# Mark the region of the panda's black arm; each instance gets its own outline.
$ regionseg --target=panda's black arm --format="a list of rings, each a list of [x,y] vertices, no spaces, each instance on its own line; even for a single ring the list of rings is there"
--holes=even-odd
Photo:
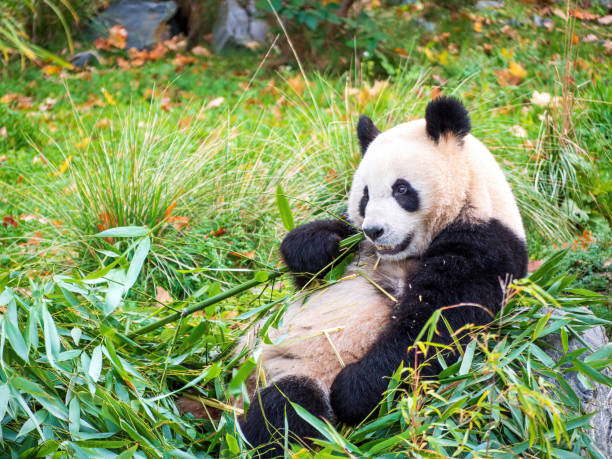
[[[297,227],[287,234],[281,243],[280,250],[282,258],[294,277],[297,285],[301,288],[316,274],[322,278],[329,270],[329,265],[342,254],[339,245],[340,241],[358,232],[355,228],[342,219],[334,219],[332,220],[317,220]]]
[[[417,365],[424,361],[422,356],[415,356],[415,349],[406,352],[437,308],[464,303],[472,303],[484,306],[491,314],[480,307],[465,305],[444,310],[443,315],[454,331],[468,324],[482,325],[489,323],[500,308],[503,300],[503,290],[501,284],[507,277],[520,278],[526,274],[527,255],[525,243],[499,222],[493,220],[487,223],[476,225],[456,224],[441,233],[432,243],[422,258],[420,267],[408,281],[407,290],[391,323],[361,360],[344,368],[338,375],[331,388],[331,402],[335,413],[341,421],[352,424],[362,421],[379,403],[388,384],[388,379],[403,361],[405,367]],[[445,324],[441,320],[436,327],[439,334],[434,334],[433,341],[444,344],[452,344],[452,338]],[[421,375],[434,375],[441,371],[436,358],[429,360]],[[430,356],[436,350],[431,348]]]

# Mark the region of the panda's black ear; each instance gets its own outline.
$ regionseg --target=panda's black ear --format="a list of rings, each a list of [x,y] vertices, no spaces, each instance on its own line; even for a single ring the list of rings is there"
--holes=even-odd
[[[430,102],[426,108],[425,118],[426,122],[426,131],[428,135],[433,141],[437,143],[441,136],[453,135],[461,142],[464,137],[470,132],[471,124],[468,112],[460,100],[452,97],[441,96]]]
[[[357,134],[362,152],[362,156],[365,155],[367,149],[370,144],[380,133],[380,132],[369,117],[365,115],[361,115],[358,122],[357,127]]]

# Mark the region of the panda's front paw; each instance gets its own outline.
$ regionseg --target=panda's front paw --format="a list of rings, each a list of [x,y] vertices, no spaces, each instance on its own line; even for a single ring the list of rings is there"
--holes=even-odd
[[[292,272],[296,274],[324,275],[325,271],[334,260],[340,256],[340,250],[339,243],[342,239],[342,236],[336,232],[328,230],[321,222],[313,222],[293,229],[282,241],[280,249],[282,258]],[[302,276],[297,279],[299,284],[301,277],[309,279],[309,276]]]
[[[353,425],[360,423],[370,415],[382,398],[382,394],[384,389],[378,382],[375,376],[364,370],[363,365],[359,362],[355,362],[345,367],[336,377],[331,387],[330,399],[333,410],[338,419],[346,424]]]

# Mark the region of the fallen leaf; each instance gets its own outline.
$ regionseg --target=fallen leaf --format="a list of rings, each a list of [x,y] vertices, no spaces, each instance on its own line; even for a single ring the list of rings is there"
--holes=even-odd
[[[510,133],[515,136],[521,138],[526,138],[527,136],[527,131],[521,126],[517,124],[510,127]]]
[[[74,144],[74,145],[77,149],[84,150],[88,147],[90,142],[90,138],[88,137],[84,137],[79,141]]]
[[[40,231],[36,231],[32,237],[26,242],[26,246],[34,247],[38,247],[42,241],[43,237],[42,233]]]
[[[39,110],[43,112],[51,110],[57,102],[57,99],[52,99],[54,98],[46,97],[43,103],[39,104]]]
[[[154,61],[163,58],[167,53],[169,51],[167,47],[160,43],[148,52],[147,56],[148,60]]]
[[[18,223],[14,217],[7,215],[8,216],[4,216],[3,219],[2,223],[4,227],[12,226],[15,228],[19,227],[18,226]]]
[[[156,289],[156,298],[155,296],[156,301],[164,305],[171,304],[174,300],[167,290],[160,286],[157,286]]]
[[[606,15],[608,16],[601,17],[597,19],[597,22],[602,25],[608,25],[612,24],[612,15]]]
[[[205,109],[215,108],[221,106],[225,100],[224,97],[218,97],[214,99],[213,99],[206,105]]]
[[[72,157],[70,154],[60,166],[58,170],[54,171],[52,174],[54,176],[58,176],[64,174],[68,168],[72,159]],[[87,139],[87,145],[89,142],[89,138],[87,137],[83,139]]]
[[[219,237],[225,234],[226,232],[226,228],[224,227],[217,228],[219,229],[213,231],[213,230],[210,231],[210,235],[214,237]]]
[[[530,273],[532,273],[536,271],[537,269],[541,267],[544,262],[544,260],[529,260],[528,263],[527,271]]]
[[[189,218],[184,216],[175,216],[169,215],[166,219],[167,222],[176,229],[180,231],[181,230],[188,226],[189,222]]]
[[[60,74],[62,69],[60,66],[56,65],[45,65],[47,66],[43,66],[41,70],[46,74],[49,75],[56,75]]]
[[[304,79],[303,79],[301,75],[296,75],[296,76],[289,78],[288,77],[287,83],[293,92],[299,95],[303,93],[306,88],[306,83]]]
[[[173,61],[173,64],[178,67],[183,67],[183,66],[197,62],[197,59],[193,57],[184,55],[179,53],[175,57]]]
[[[166,210],[164,216],[164,220],[165,220],[169,217],[176,206],[177,205],[177,201],[174,201]]]
[[[511,61],[508,69],[511,75],[516,77],[520,79],[521,80],[525,78],[527,76],[528,72],[521,66],[517,63],[513,61]]]
[[[34,214],[24,214],[19,216],[19,220],[26,222],[35,221],[36,221],[42,224],[48,224],[49,222],[50,221],[45,218]]]
[[[561,9],[557,8],[553,8],[551,11],[553,14],[559,17],[565,21],[567,21],[567,17],[566,15]]]
[[[594,34],[588,34],[581,40],[585,43],[589,43],[593,42],[598,41],[598,37]]]
[[[7,130],[6,126],[2,126],[0,129],[0,137],[6,138],[8,136],[7,131]]]
[[[2,155],[1,157],[0,155],[0,164],[6,162],[8,162],[8,159],[6,155]]]
[[[543,107],[547,106],[550,104],[551,100],[551,96],[549,93],[545,92],[540,93],[536,90],[537,91],[534,91],[530,100],[531,103],[538,106]]]
[[[572,38],[572,42],[573,44],[577,44],[579,43],[579,39],[577,34],[573,34]]]
[[[255,259],[255,251],[250,251],[248,252],[241,253],[233,252],[229,252],[229,255],[239,258]]]
[[[102,89],[101,87],[101,92],[102,92],[108,104],[112,105],[116,105],[116,103],[115,101],[108,91],[103,87]]]
[[[170,111],[171,105],[171,101],[170,97],[166,96],[162,98],[160,102],[160,108],[165,111],[167,112]]]
[[[107,51],[111,51],[112,49],[110,42],[108,39],[102,37],[98,37],[94,42],[94,46],[99,50]]]
[[[436,99],[441,93],[441,92],[440,88],[436,86],[437,87],[433,87],[430,94],[430,98],[432,99]]]
[[[577,8],[576,9],[570,10],[570,15],[571,15],[577,19],[582,20],[594,20],[600,17],[599,15],[590,12],[585,10],[581,10]]]
[[[206,48],[202,46],[196,46],[190,51],[197,56],[204,57],[210,57],[211,55],[210,51]]]
[[[116,48],[121,49],[125,49],[127,41],[128,33],[126,29],[120,24],[114,26],[109,29],[109,35],[108,40],[110,45]]]
[[[475,23],[474,21],[473,27],[475,32],[480,33],[482,30],[482,22],[480,21],[476,21]]]
[[[102,129],[105,129],[112,125],[111,121],[105,118],[102,119],[96,122],[95,126]]]

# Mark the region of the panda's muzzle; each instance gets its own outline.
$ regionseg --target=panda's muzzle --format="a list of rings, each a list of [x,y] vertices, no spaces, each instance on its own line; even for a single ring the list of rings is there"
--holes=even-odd
[[[376,251],[381,255],[393,255],[401,252],[405,250],[409,245],[412,239],[412,235],[408,235],[400,244],[394,246],[390,246],[375,244]]]

